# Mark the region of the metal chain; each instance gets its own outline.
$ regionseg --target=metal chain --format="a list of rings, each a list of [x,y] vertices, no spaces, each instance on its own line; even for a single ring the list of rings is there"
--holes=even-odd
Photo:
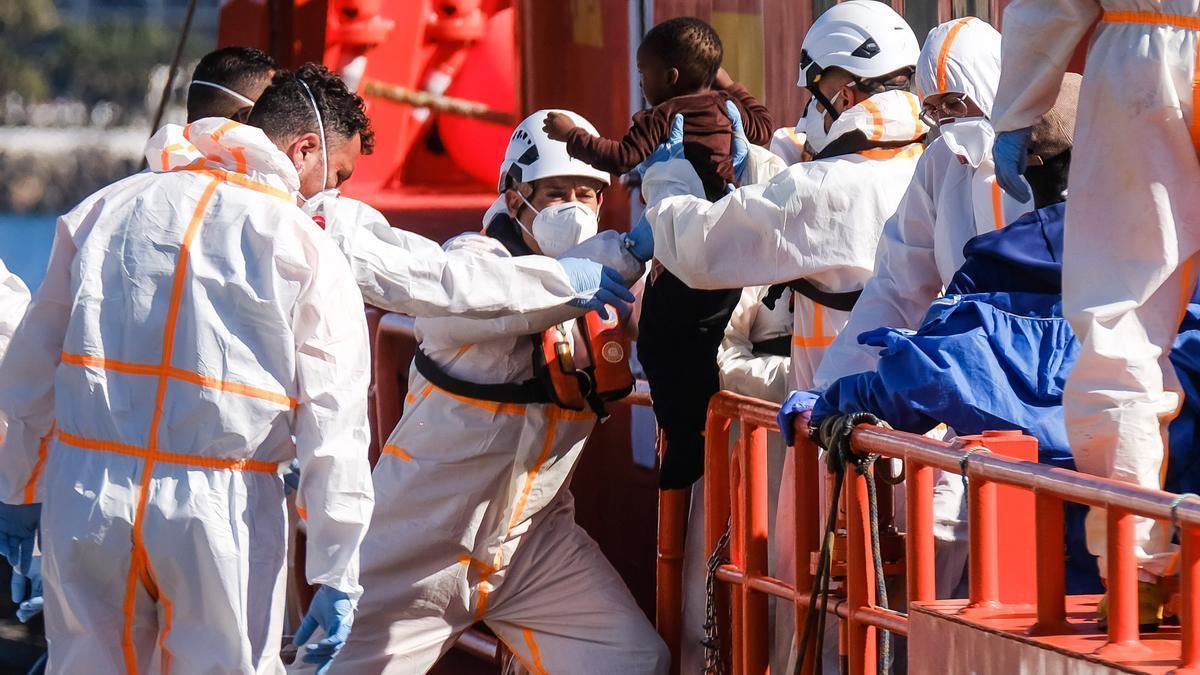
[[[716,613],[716,570],[729,562],[728,553],[731,530],[731,521],[730,519],[707,562],[706,577],[706,599],[703,647],[704,651],[704,674],[723,675],[724,667],[720,652],[720,638]]]

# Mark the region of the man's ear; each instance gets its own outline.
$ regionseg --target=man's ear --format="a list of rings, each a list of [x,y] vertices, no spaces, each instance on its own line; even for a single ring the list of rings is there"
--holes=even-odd
[[[519,194],[513,189],[507,189],[504,194],[505,202],[509,216],[515,219],[519,213],[520,207],[524,205]]]
[[[666,70],[666,84],[671,87],[674,87],[678,82],[680,77],[680,73],[679,69],[673,67]]]
[[[304,159],[309,153],[316,152],[320,152],[320,137],[315,132],[307,132],[296,137],[288,146],[287,154],[297,168],[303,165]]]

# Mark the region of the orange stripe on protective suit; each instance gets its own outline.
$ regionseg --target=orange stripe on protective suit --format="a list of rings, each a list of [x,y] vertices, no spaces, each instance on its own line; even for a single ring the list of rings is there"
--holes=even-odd
[[[868,98],[860,103],[872,115],[872,127],[868,139],[872,141],[881,140],[884,135],[884,128],[885,122],[882,112],[876,104]]]
[[[396,445],[388,444],[383,447],[382,452],[385,454],[393,455],[406,462],[411,462],[413,458],[410,453]]]
[[[836,337],[824,335],[823,324],[823,319],[824,307],[814,302],[812,303],[813,311],[812,315],[813,319],[812,334],[809,336],[794,336],[792,340],[793,345],[802,348],[822,348],[827,347],[832,344]]]
[[[994,223],[994,229],[1000,229],[1005,226],[1002,203],[1002,190],[998,183],[993,180],[991,188],[991,199]]]
[[[940,49],[937,62],[936,79],[937,87],[939,92],[945,92],[948,90],[946,70],[949,52],[957,35],[972,19],[970,16],[959,20],[949,31]]]
[[[1193,31],[1200,31],[1200,17],[1192,16],[1151,12],[1120,11],[1116,12],[1104,12],[1100,21],[1107,23],[1126,23],[1168,26]],[[1200,99],[1200,36],[1197,36],[1197,51],[1193,67],[1192,90],[1192,118],[1189,127],[1190,136],[1195,147],[1200,150]]]
[[[522,628],[522,632],[526,643],[530,650],[531,670],[534,675],[546,675],[547,671],[543,665],[539,648],[534,638],[532,631],[528,628]]]
[[[154,466],[158,452],[158,434],[162,416],[179,310],[187,272],[191,245],[203,221],[203,217],[218,187],[225,179],[218,174],[207,186],[198,201],[182,240],[176,263],[164,330],[161,362],[155,404],[147,439],[147,447],[137,451],[146,453],[138,490],[139,495],[132,528],[132,541],[133,549],[123,605],[124,620],[122,632],[122,647],[128,673],[137,675],[137,656],[132,634],[137,584],[143,574],[153,579],[153,572],[146,557],[142,528]],[[183,133],[188,138],[188,128]],[[169,653],[164,651],[164,661]]]
[[[247,471],[269,473],[278,473],[279,464],[258,460],[239,458],[222,458],[171,452],[116,442],[82,437],[71,434],[60,429],[56,435],[61,442],[77,449],[128,456],[153,462],[213,470]]]
[[[37,485],[43,470],[48,455],[49,443],[55,433],[56,427],[56,423],[52,423],[49,432],[39,440],[38,456],[23,494],[23,504],[30,504],[37,503]]]
[[[164,373],[170,378],[225,392],[272,402],[291,408],[296,407],[296,400],[291,396],[244,384],[220,379],[173,367],[167,367],[164,371],[160,366],[130,363],[91,355],[83,355],[64,352],[60,355],[62,362],[69,365],[86,367],[132,375],[158,376]]]
[[[913,157],[922,154],[924,147],[921,143],[915,143],[904,146],[893,148],[872,148],[860,151],[857,154],[868,159],[875,160],[899,159]]]

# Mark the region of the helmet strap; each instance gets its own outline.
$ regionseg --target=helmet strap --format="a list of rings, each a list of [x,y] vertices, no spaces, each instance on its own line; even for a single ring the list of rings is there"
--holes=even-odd
[[[821,105],[830,116],[832,121],[836,121],[841,113],[835,108],[831,102],[814,82],[807,87],[811,94]]]

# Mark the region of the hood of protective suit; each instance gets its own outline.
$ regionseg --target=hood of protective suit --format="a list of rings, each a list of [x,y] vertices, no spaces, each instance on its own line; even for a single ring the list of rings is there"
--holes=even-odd
[[[291,160],[269,140],[260,129],[223,118],[204,118],[185,126],[167,124],[153,135],[146,145],[145,159],[153,172],[168,172],[185,168],[204,169],[221,169],[248,176],[256,181],[267,184],[288,193],[295,193],[299,190],[300,178]]]
[[[920,102],[915,95],[906,91],[892,90],[877,94],[842,112],[829,129],[824,150],[820,151],[819,157],[835,156],[874,147],[898,146],[919,141],[928,133],[929,129],[920,119]]]
[[[918,58],[915,82],[918,93],[922,100],[931,95],[949,92],[965,93],[990,117],[1000,76],[1001,36],[991,25],[975,17],[966,17],[941,24],[930,31]]]

